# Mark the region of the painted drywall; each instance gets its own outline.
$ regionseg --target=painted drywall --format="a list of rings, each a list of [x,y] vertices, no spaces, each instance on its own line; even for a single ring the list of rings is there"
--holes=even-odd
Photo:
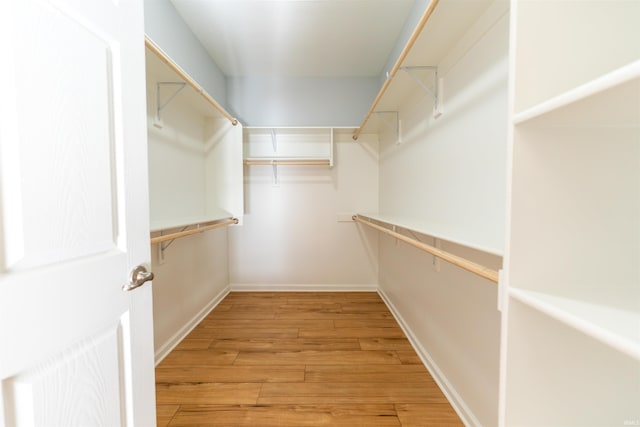
[[[174,346],[200,321],[200,316],[204,315],[220,299],[227,293],[229,283],[227,253],[227,229],[223,228],[175,240],[165,251],[164,263],[159,263],[157,245],[152,246],[152,270],[155,276],[153,286],[154,345],[157,362]]]
[[[450,236],[486,250],[480,251],[442,241],[443,249],[496,269],[501,266],[501,257],[486,252],[502,253],[504,233],[506,166],[508,15],[494,8],[489,12],[494,19],[480,19],[482,28],[473,27],[468,32],[477,36],[464,38],[463,46],[455,46],[441,64],[444,81],[444,115],[436,120],[431,119],[433,102],[426,94],[418,95],[400,110],[403,144],[381,138],[380,179],[380,213],[414,217],[424,224],[428,232]],[[472,425],[497,425],[500,318],[497,308],[497,285],[442,262],[437,272],[431,256],[382,236],[379,243],[380,263],[380,287],[426,362],[466,421]],[[432,243],[432,237],[419,235],[425,242]]]
[[[224,75],[208,54],[206,50],[188,27],[173,5],[169,0],[144,0],[144,25],[146,35],[155,43],[175,62],[213,97],[219,103],[226,108],[227,104],[226,79]]]
[[[245,208],[244,225],[229,229],[229,270],[232,288],[250,288],[266,290],[285,289],[333,290],[350,289],[375,289],[377,284],[377,247],[374,233],[363,231],[348,219],[351,213],[376,210],[378,205],[377,138],[372,135],[364,135],[357,144],[351,140],[350,132],[337,136],[334,150],[335,166],[331,169],[325,166],[278,166],[278,184],[274,186],[271,166],[245,166]],[[346,214],[347,222],[338,222],[338,214]]]
[[[381,140],[380,185],[380,213],[417,217],[426,230],[500,255],[504,250],[505,230],[507,98],[508,16],[503,14],[477,41],[465,41],[472,45],[461,58],[450,57],[443,59],[444,99],[444,115],[433,120],[433,99],[425,92],[416,88],[417,97],[400,111],[403,143]],[[446,64],[454,64],[448,70]]]
[[[379,240],[380,270],[380,285],[381,291],[427,366],[438,381],[452,403],[470,425],[497,425],[500,328],[500,314],[497,308],[497,288],[495,284],[442,261],[438,271],[432,256],[403,243],[397,244],[394,238],[383,236]],[[502,263],[499,257],[441,241],[441,249],[497,270]],[[420,240],[433,245],[433,238],[419,234]]]
[[[185,98],[176,97],[162,112],[162,130],[153,126],[155,86],[152,81],[147,81],[150,216],[152,227],[156,224],[184,218],[202,217],[212,212],[207,194],[211,189],[207,182],[207,153],[221,151],[228,131],[213,132],[211,123],[195,111],[185,102]],[[176,239],[164,250],[164,260],[160,261],[158,245],[152,245],[152,270],[155,276],[153,284],[154,340],[157,361],[182,339],[185,335],[228,289],[227,229],[218,229],[201,234]],[[219,125],[227,131],[231,126],[228,121],[219,121]]]
[[[227,77],[229,108],[237,112],[242,123],[248,126],[358,126],[366,114],[380,87],[378,79],[374,77],[350,78],[284,78]]]
[[[415,0],[413,5],[399,35],[398,36],[382,70],[381,70],[378,81],[381,86],[387,78],[387,73],[391,72],[395,64],[406,45],[428,6],[434,0]]]
[[[152,230],[158,222],[179,218],[186,218],[204,215],[206,207],[205,192],[205,176],[203,138],[203,120],[182,105],[176,99],[176,103],[169,105],[163,112],[163,129],[158,129],[151,124],[152,119],[150,110],[148,118],[148,146],[150,213]],[[155,105],[148,101],[148,106]]]

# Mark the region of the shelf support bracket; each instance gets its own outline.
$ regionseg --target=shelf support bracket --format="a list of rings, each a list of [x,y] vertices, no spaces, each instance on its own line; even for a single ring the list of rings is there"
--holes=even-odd
[[[274,162],[276,161],[272,161],[271,167],[272,165],[273,181],[273,185],[276,186],[278,185],[278,167],[277,163]]]
[[[400,68],[426,92],[434,98],[434,118],[437,118],[442,115],[442,106],[442,79],[439,79],[438,68],[437,66],[407,66]],[[430,87],[423,82],[415,73],[415,71],[422,71],[425,70],[432,70],[434,74],[433,88]]]
[[[275,129],[271,129],[271,136],[273,152],[276,153],[277,151],[277,140],[276,131]]]
[[[396,144],[400,144],[402,142],[401,139],[399,112],[397,111],[375,111],[372,113],[377,115],[375,116],[381,117],[382,122],[395,132],[395,140]],[[395,119],[393,122],[385,118],[388,114],[393,114]]]
[[[165,243],[166,242],[161,242],[159,246],[161,254],[161,259],[164,259],[164,253],[167,248],[176,240],[174,239],[173,239],[169,241]],[[185,226],[179,231],[181,232],[185,231],[189,226]],[[199,223],[197,226],[199,227]]]
[[[156,119],[153,124],[155,127],[162,128],[161,111],[177,96],[185,89],[187,83],[181,82],[157,82],[156,87]],[[169,98],[163,103],[161,101],[161,89],[166,86],[179,86]]]

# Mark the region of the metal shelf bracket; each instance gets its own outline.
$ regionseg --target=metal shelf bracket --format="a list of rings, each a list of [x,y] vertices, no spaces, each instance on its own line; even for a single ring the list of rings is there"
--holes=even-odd
[[[426,92],[434,98],[434,118],[437,118],[442,115],[443,110],[442,97],[442,89],[443,81],[439,78],[437,66],[406,66],[399,69],[403,71],[413,80]],[[424,83],[422,79],[415,74],[416,71],[423,71],[426,70],[432,70],[434,75],[433,82],[433,89]]]
[[[395,132],[395,140],[396,144],[402,143],[401,136],[401,130],[399,116],[399,111],[375,111],[372,113],[381,118],[382,123],[384,123],[387,127]],[[386,118],[389,115],[393,115],[395,119],[389,120]]]
[[[185,89],[187,83],[181,82],[157,82],[156,87],[156,116],[155,120],[153,124],[156,127],[161,129],[163,126],[161,116],[161,111],[180,93]],[[166,86],[179,86],[163,104],[161,101],[161,89]]]

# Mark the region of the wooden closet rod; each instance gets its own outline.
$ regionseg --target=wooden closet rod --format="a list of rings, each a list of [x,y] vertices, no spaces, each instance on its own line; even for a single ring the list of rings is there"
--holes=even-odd
[[[151,244],[156,244],[161,243],[165,241],[200,233],[233,224],[238,224],[238,218],[230,218],[230,219],[219,222],[213,224],[195,228],[188,230],[172,233],[151,238]]]
[[[353,140],[357,140],[361,132],[367,123],[388,87],[400,68],[404,60],[412,48],[423,29],[426,23],[432,14],[439,1],[440,0],[431,0],[400,55],[397,60],[394,66],[387,76],[386,80],[377,95],[359,128],[355,132],[353,136],[352,135]]]
[[[261,160],[245,160],[244,163],[246,165],[311,165],[330,166],[330,161],[328,160],[273,160]]]
[[[232,116],[219,104],[194,80],[159,47],[150,39],[145,34],[145,46],[150,50],[163,62],[176,73],[190,86],[226,118],[230,121],[233,126],[238,125],[238,120]]]
[[[353,221],[364,224],[377,230],[393,237],[450,263],[480,276],[493,282],[498,284],[498,272],[489,268],[429,245],[378,225],[363,219],[358,215],[353,215]]]

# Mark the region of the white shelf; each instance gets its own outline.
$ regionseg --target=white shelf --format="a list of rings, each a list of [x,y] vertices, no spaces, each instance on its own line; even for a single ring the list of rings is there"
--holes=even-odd
[[[244,161],[328,161],[329,165],[333,167],[333,145],[334,129],[329,127],[286,127],[282,128],[268,127],[249,127],[244,129],[243,137]]]
[[[510,296],[546,314],[551,317],[572,327],[640,361],[640,313],[581,300],[514,288],[509,289]]]
[[[152,51],[146,48],[146,75],[149,161],[150,223],[152,232],[210,222],[231,217],[241,218],[243,214],[242,124],[235,126],[217,109]],[[164,105],[160,113],[161,125],[157,126],[158,91],[157,83],[178,83],[160,87],[160,106]],[[180,83],[186,83],[181,89]]]
[[[507,352],[506,398],[505,403],[507,410],[503,425],[525,427],[553,426],[572,427],[595,427],[624,425],[624,421],[633,422],[638,419],[638,403],[640,399],[640,364],[638,360],[556,319],[512,297],[508,310],[509,324],[506,342]]]
[[[640,38],[637,33],[640,20],[640,2],[623,0],[597,1],[521,1],[517,3],[514,27],[517,34],[514,42],[516,71],[515,78],[515,113],[521,112],[599,78],[636,61],[640,56]]]
[[[445,240],[453,243],[490,254],[500,256],[504,255],[502,250],[494,247],[490,247],[474,243],[452,233],[448,233],[437,231],[443,227],[435,224],[428,224],[416,218],[412,218],[408,216],[373,213],[362,213],[361,216],[407,229],[422,234],[431,236],[437,239]]]
[[[176,108],[189,108],[204,117],[226,120],[224,116],[191,87],[187,84],[182,92],[178,95],[170,102],[176,104]],[[155,91],[155,86],[157,82],[167,82],[184,83],[183,79],[166,65],[161,59],[148,49],[145,49],[147,83],[154,85],[151,89]],[[155,109],[155,92],[153,98],[154,100],[153,109]],[[162,97],[163,103],[168,98]],[[169,88],[169,97],[171,93]]]
[[[602,122],[604,118],[611,117],[611,120],[620,121],[631,115],[631,119],[638,121],[638,115],[622,100],[628,100],[636,94],[636,103],[640,102],[640,60],[638,60],[560,95],[554,97],[518,114],[514,115],[513,120],[514,124],[521,124],[552,113],[559,113],[554,121],[559,121],[563,117],[567,115],[566,111],[575,116],[579,116],[582,121],[591,124]],[[571,111],[569,106],[583,104],[592,105],[598,114],[594,115],[584,108],[582,112]]]
[[[438,66],[444,65],[443,60],[453,52],[462,55],[462,51],[469,48],[468,43],[464,38],[477,39],[477,31],[486,26],[482,18],[495,19],[495,14],[504,14],[508,8],[508,2],[504,1],[485,0],[465,1],[440,0],[434,11],[402,64],[403,67]],[[377,106],[376,111],[398,111],[405,102],[419,92],[428,97],[405,71],[399,71],[391,82],[387,90]],[[416,75],[430,88],[433,84],[433,72],[425,71]]]
[[[512,119],[509,238],[506,271],[507,309],[503,311],[503,326],[500,425],[537,426],[541,425],[584,426],[637,424],[640,398],[640,279],[637,268],[640,257],[640,38],[638,32],[640,1],[540,1],[518,0],[512,2],[511,73]]]
[[[176,228],[181,228],[186,226],[223,220],[233,217],[230,213],[221,211],[216,213],[198,216],[198,215],[187,217],[173,219],[157,220],[151,222],[150,227],[150,232],[156,232]]]

